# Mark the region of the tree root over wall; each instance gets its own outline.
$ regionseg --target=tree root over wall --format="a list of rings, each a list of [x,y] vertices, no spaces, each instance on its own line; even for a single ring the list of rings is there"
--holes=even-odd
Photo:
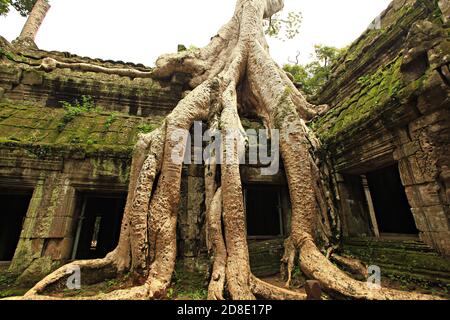
[[[312,135],[304,124],[320,112],[321,108],[309,104],[283,71],[270,57],[263,30],[263,20],[283,9],[283,0],[237,0],[235,12],[230,22],[221,28],[207,47],[194,51],[186,51],[160,57],[153,72],[155,78],[168,78],[177,71],[192,74],[190,85],[192,89],[167,118],[159,129],[147,135],[141,135],[134,151],[128,197],[118,247],[104,259],[89,261],[76,261],[59,269],[42,280],[25,295],[23,299],[52,299],[43,295],[48,287],[65,280],[73,267],[79,267],[83,275],[91,274],[100,279],[106,274],[132,272],[136,283],[134,287],[96,296],[88,299],[156,299],[164,297],[170,284],[176,261],[176,229],[182,169],[182,164],[175,164],[170,157],[175,150],[183,157],[185,151],[169,138],[179,129],[189,130],[195,121],[205,121],[212,129],[220,129],[224,134],[229,130],[242,131],[241,139],[246,139],[239,115],[241,110],[249,110],[259,115],[268,129],[279,129],[281,138],[280,149],[287,177],[292,205],[292,228],[286,247],[285,260],[290,277],[297,255],[301,269],[308,278],[318,280],[324,290],[354,299],[434,299],[430,296],[387,289],[370,290],[366,283],[355,280],[339,269],[322,254],[314,242],[317,212],[317,169],[309,151]],[[208,299],[223,299],[225,287],[233,299],[305,299],[306,295],[268,284],[252,275],[250,268],[242,188],[239,170],[237,140],[223,148],[225,163],[220,165],[220,178],[216,178],[219,166],[211,162],[205,171],[208,245],[214,257],[213,269],[209,289]],[[50,61],[53,68],[57,66],[54,61]]]

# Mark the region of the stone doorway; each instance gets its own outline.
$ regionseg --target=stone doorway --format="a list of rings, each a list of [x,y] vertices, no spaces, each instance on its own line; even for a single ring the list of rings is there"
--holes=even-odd
[[[72,259],[90,259],[103,258],[117,246],[120,234],[121,223],[126,202],[126,194],[91,194],[80,194],[81,200],[81,206],[72,254]]]
[[[24,220],[26,216],[32,196],[32,191],[25,190],[21,191],[11,191],[0,189],[0,204],[1,202],[0,211],[0,260],[5,262],[10,261],[13,259],[22,229]]]
[[[282,205],[281,200],[281,191],[279,186],[265,185],[247,185],[244,189],[244,193],[246,212],[247,233],[250,239],[266,239],[282,237],[284,233]]]
[[[368,173],[363,177],[363,181],[372,221],[375,232],[378,236],[389,235],[418,235],[418,231],[414,219],[404,188],[401,181],[399,170],[397,165],[394,165]]]

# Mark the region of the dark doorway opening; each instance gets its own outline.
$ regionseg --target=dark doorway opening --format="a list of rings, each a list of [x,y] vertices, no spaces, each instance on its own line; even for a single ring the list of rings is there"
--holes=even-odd
[[[366,175],[374,208],[379,231],[382,234],[394,234],[417,235],[418,233],[408,200],[404,188],[402,184],[398,167],[395,165],[383,169],[372,172]]]
[[[281,237],[283,234],[283,225],[281,201],[280,188],[276,186],[252,185],[247,185],[245,189],[246,220],[247,224],[247,233],[249,238],[268,238]]]
[[[120,234],[121,224],[126,201],[126,194],[101,195],[95,194],[82,194],[81,208],[73,252],[72,259],[90,259],[103,258],[117,246]]]
[[[32,196],[32,191],[27,191],[9,192],[0,190],[0,261],[10,261],[13,259],[22,229],[24,220],[26,216]]]

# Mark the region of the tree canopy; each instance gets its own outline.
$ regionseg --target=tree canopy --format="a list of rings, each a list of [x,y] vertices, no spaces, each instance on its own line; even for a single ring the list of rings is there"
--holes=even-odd
[[[297,63],[289,64],[285,64],[283,68],[293,76],[294,82],[298,84],[303,92],[308,95],[313,95],[321,88],[322,88],[329,79],[331,74],[331,69],[333,64],[346,49],[339,49],[331,46],[315,45],[315,51],[313,55],[313,59],[310,63],[303,65]]]
[[[264,21],[264,31],[266,35],[277,38],[283,41],[287,39],[290,40],[294,38],[299,34],[300,30],[301,23],[303,18],[301,12],[289,12],[286,17],[279,13]]]
[[[24,17],[28,16],[37,0],[0,0],[0,15],[6,15],[9,13],[11,6],[15,9]]]
[[[10,0],[0,0],[0,16],[5,15],[9,12]]]

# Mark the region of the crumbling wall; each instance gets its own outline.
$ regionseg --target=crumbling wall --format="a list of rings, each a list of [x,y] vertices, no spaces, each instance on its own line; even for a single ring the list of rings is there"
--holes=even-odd
[[[348,205],[348,191],[351,187],[346,175],[357,176],[390,165],[397,164],[421,239],[442,254],[450,255],[449,168],[449,152],[450,130],[449,111],[450,99],[449,95],[450,77],[449,69],[450,55],[449,28],[446,9],[442,2],[434,1],[400,1],[393,1],[389,7],[380,17],[379,28],[370,28],[354,43],[336,65],[329,83],[316,98],[316,103],[327,103],[332,106],[330,111],[311,125],[324,143],[324,149],[333,159],[335,173],[340,184],[341,215],[347,236],[361,227],[353,223],[359,214]]]
[[[63,106],[61,101],[71,102],[83,95],[90,96],[96,101],[97,105],[108,111],[116,111],[141,116],[164,116],[171,112],[181,98],[185,79],[179,75],[163,81],[154,80],[150,77],[134,78],[126,77],[119,74],[110,74],[98,72],[85,72],[77,69],[61,68],[56,68],[52,71],[43,69],[41,65],[45,58],[51,58],[67,64],[93,64],[97,66],[115,70],[127,68],[148,73],[152,70],[142,65],[81,57],[68,53],[18,49],[12,46],[1,37],[0,42],[0,99],[4,98],[21,103],[25,101],[41,106],[56,108]]]

